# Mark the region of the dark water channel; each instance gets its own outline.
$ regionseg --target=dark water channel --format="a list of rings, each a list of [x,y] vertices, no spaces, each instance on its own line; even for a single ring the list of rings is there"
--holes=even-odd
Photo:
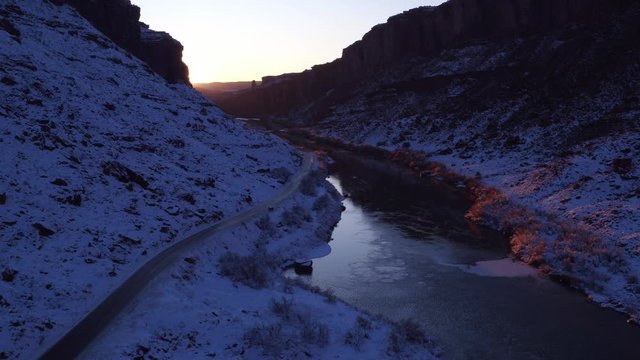
[[[640,328],[627,324],[625,316],[599,307],[580,294],[538,275],[534,269],[510,260],[508,246],[501,234],[476,226],[463,217],[470,204],[464,190],[455,185],[419,180],[411,173],[387,161],[343,151],[331,151],[331,155],[337,162],[330,167],[330,181],[347,197],[344,203],[346,210],[333,234],[332,254],[314,261],[313,275],[301,278],[316,286],[333,289],[338,297],[372,313],[398,320],[409,318],[419,322],[441,347],[443,359],[640,359]]]

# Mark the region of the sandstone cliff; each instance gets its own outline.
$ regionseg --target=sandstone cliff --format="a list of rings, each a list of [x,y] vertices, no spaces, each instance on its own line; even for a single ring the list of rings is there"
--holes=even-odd
[[[83,16],[118,45],[147,63],[157,73],[163,77],[170,83],[180,83],[189,84],[188,69],[182,60],[182,45],[166,33],[154,32],[144,24],[140,23],[140,8],[131,4],[129,0],[52,0],[56,5],[68,4],[72,6]]]
[[[181,43],[173,38],[167,32],[160,32],[151,30],[145,24],[141,24],[141,41],[138,53],[140,58],[149,64],[152,69],[171,83],[184,83],[189,84],[188,74],[189,76],[188,67],[181,61],[182,57],[183,47]]]
[[[422,168],[419,159],[434,161],[477,182],[478,203],[467,213],[469,218],[508,233],[513,253],[526,262],[539,265],[547,272],[568,279],[598,302],[629,314],[633,320],[640,323],[640,162],[640,0],[452,0],[436,8],[419,8],[391,18],[386,24],[375,27],[363,39],[344,50],[342,58],[299,74],[268,78],[262,86],[215,99],[229,112],[248,117],[287,116],[292,127],[301,124],[305,131],[345,143],[389,150],[425,177],[439,178],[439,171]]]
[[[330,90],[374,76],[377,72],[390,66],[415,57],[429,58],[444,50],[479,41],[496,41],[530,37],[561,28],[567,28],[575,24],[585,24],[594,22],[636,1],[634,0],[452,0],[437,7],[426,7],[418,8],[390,18],[387,23],[375,27],[360,40],[343,50],[342,57],[330,63],[316,66],[302,73],[265,78],[262,87],[249,91],[233,94],[224,94],[213,99],[227,111],[234,114],[244,116],[286,115],[293,109],[313,100]]]

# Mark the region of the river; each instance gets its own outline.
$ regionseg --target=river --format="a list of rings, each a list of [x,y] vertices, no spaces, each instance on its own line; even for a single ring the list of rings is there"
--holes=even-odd
[[[464,215],[472,202],[463,186],[419,179],[411,172],[386,160],[351,152],[334,150],[329,153],[336,161],[330,168],[329,180],[346,198],[344,202],[346,209],[333,234],[330,255],[314,260],[312,276],[299,276],[312,285],[333,290],[339,298],[369,312],[395,320],[412,319],[418,322],[442,349],[443,359],[640,359],[640,328],[626,323],[626,317],[590,302],[584,295],[550,280],[528,266],[510,259],[508,241],[500,234],[467,221]],[[290,270],[286,276],[298,277]]]

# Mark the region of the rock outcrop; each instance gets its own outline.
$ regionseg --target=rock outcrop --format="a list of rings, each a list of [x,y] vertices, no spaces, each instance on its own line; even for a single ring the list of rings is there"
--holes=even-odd
[[[139,57],[144,61],[157,73],[171,83],[189,83],[188,76],[188,67],[181,61],[182,57],[183,47],[181,43],[165,32],[154,31],[148,28],[145,24],[141,24],[141,40],[139,52]]]
[[[52,0],[53,3],[59,5],[68,4],[75,8],[80,14],[99,30],[111,39],[118,45],[132,53],[136,54],[140,43],[140,28],[139,24],[140,12],[140,8],[131,4],[129,0]]]
[[[596,21],[638,0],[452,0],[437,7],[421,7],[390,18],[387,23],[376,26],[359,41],[344,49],[342,57],[330,63],[316,66],[302,73],[263,78],[263,86],[250,90],[233,94],[222,94],[214,100],[228,112],[241,116],[287,115],[291,110],[315,99],[336,87],[372,77],[380,70],[411,58],[434,56],[443,50],[476,41],[492,41],[530,37],[560,28]]]
[[[69,4],[93,25],[121,47],[147,63],[154,71],[163,77],[170,83],[179,83],[190,84],[187,67],[182,60],[182,45],[167,33],[150,31],[147,26],[139,21],[140,17],[140,8],[132,4],[127,0],[51,0],[58,5]]]

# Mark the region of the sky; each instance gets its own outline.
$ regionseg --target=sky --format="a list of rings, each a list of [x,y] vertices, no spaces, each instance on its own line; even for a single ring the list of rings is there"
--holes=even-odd
[[[189,66],[191,81],[195,83],[261,80],[261,76],[303,71],[314,65],[329,62],[341,56],[342,49],[360,39],[374,25],[385,22],[387,18],[403,11],[420,6],[441,4],[443,0],[185,0],[178,2],[171,0],[132,0],[131,2],[141,7],[141,21],[150,25],[152,29],[168,32],[185,46],[183,60]]]

